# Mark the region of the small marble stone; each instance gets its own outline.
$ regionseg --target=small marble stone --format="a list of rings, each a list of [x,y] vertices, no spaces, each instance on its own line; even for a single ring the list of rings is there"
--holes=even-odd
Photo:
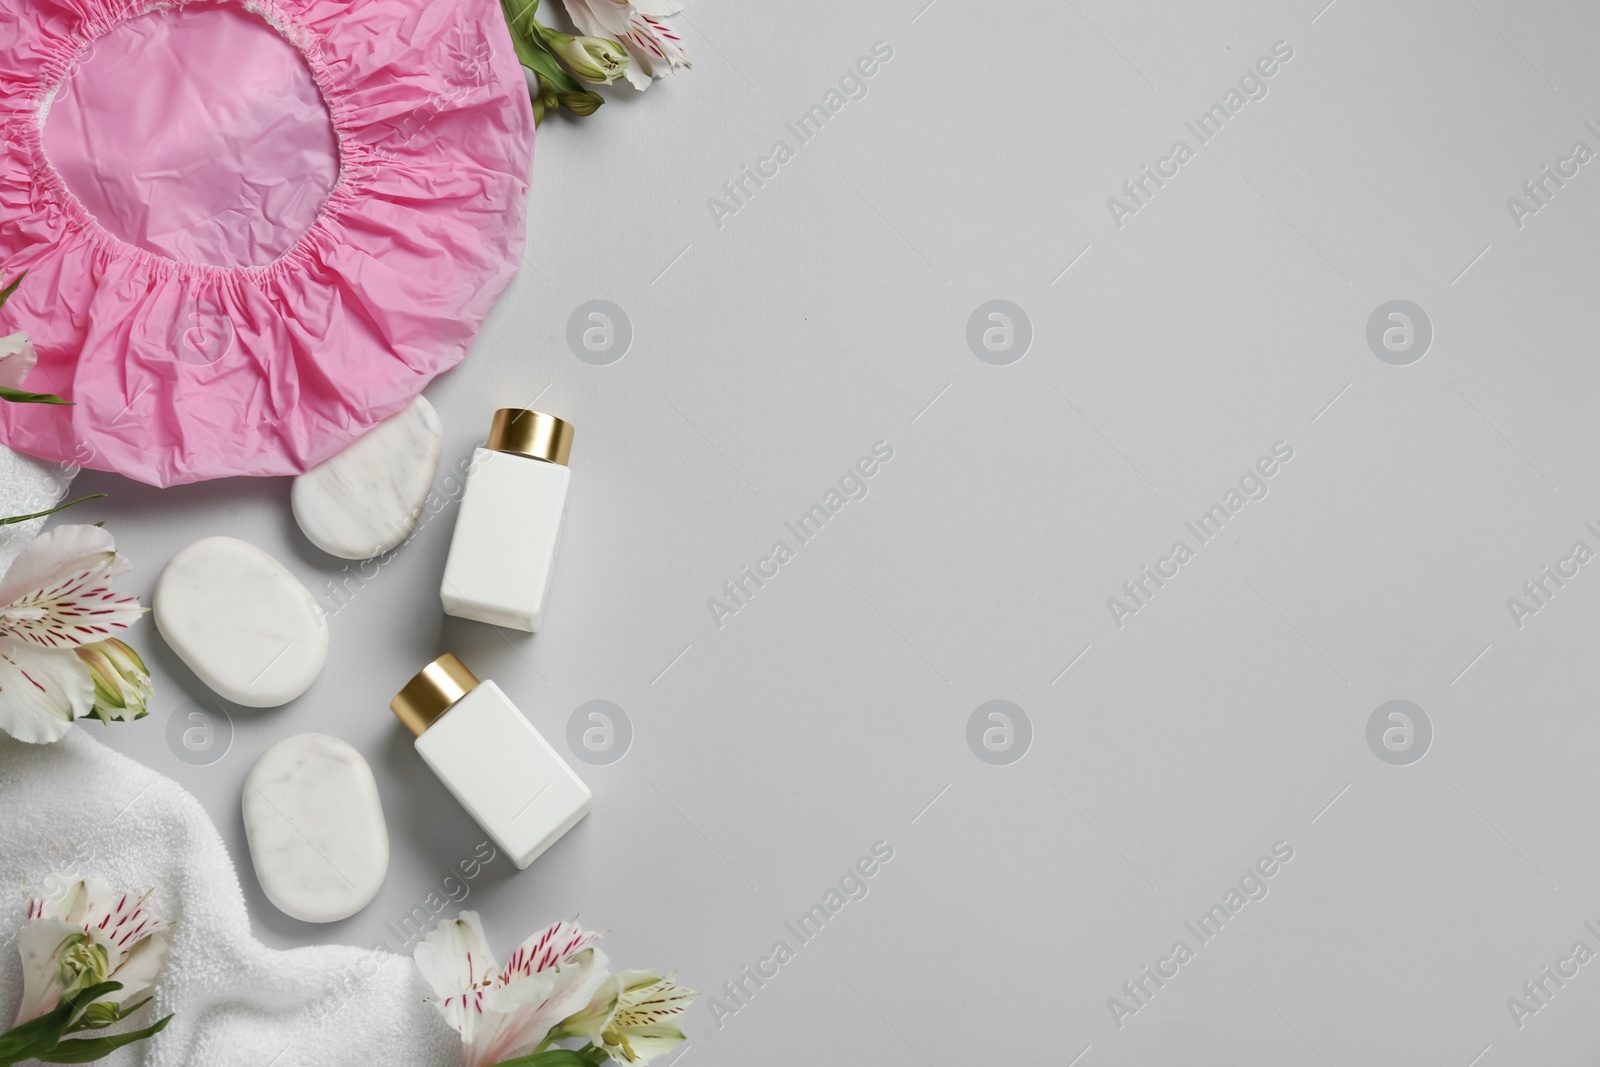
[[[389,841],[379,793],[371,769],[359,753],[345,741],[325,734],[307,733],[290,737],[267,748],[247,776],[241,801],[250,856],[259,882],[268,899],[288,916],[307,922],[332,922],[353,916],[373,899],[385,880],[389,857]]]
[[[401,544],[411,534],[431,486],[442,454],[443,430],[436,412],[421,395],[406,409],[383,421],[346,449],[296,478],[291,493],[292,508],[300,528],[311,542],[335,557],[357,560],[375,557]]]
[[[242,540],[211,536],[185,547],[170,560],[159,577],[153,595],[153,618],[163,638],[200,680],[225,699],[250,707],[277,707],[302,695],[322,671],[330,642],[326,618],[308,590],[268,553]]]

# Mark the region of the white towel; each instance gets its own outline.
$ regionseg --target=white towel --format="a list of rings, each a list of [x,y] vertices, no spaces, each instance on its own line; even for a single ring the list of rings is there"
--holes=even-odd
[[[70,484],[75,470],[24,456],[0,444],[0,519],[47,510],[60,502]],[[38,519],[20,524],[0,526],[0,576],[24,546],[39,532],[46,520]]]
[[[11,1022],[21,996],[21,970],[15,942],[27,889],[54,872],[98,875],[116,888],[153,889],[150,910],[177,923],[169,958],[154,991],[155,1000],[125,1025],[143,1026],[170,1012],[176,1015],[165,1031],[98,1061],[110,1067],[348,1067],[446,1067],[460,1061],[460,1039],[423,1000],[428,991],[410,958],[352,947],[320,946],[284,951],[271,950],[252,938],[242,893],[228,853],[203,807],[177,784],[96,741],[90,722],[54,745],[29,745],[0,737],[0,1029]]]

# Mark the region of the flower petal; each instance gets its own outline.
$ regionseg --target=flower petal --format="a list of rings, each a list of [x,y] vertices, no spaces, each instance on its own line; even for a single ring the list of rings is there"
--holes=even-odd
[[[484,994],[501,975],[487,944],[478,914],[472,911],[463,911],[458,919],[440,923],[414,950],[414,960],[420,972],[436,994],[435,1005],[447,1022],[459,1032],[467,1046],[473,1044],[482,1025],[498,1030],[500,1019],[485,1019]]]
[[[607,959],[598,949],[586,948],[560,962],[530,973],[505,974],[501,983],[488,993],[485,1003],[489,1008],[504,1014],[504,1020],[488,1049],[484,1062],[496,1063],[529,1053],[564,1019],[584,1009],[607,976]],[[596,935],[584,935],[592,941]]]
[[[106,901],[114,895],[108,883],[99,878],[89,877],[79,879],[69,884],[56,903],[56,913],[66,921],[85,930],[108,914]]]
[[[14,1026],[38,1017],[53,1009],[59,1003],[60,993],[56,964],[59,948],[65,940],[81,931],[66,921],[56,917],[36,917],[30,919],[18,933],[18,945],[23,969],[23,993]]]
[[[675,1026],[651,1025],[630,1028],[624,1033],[628,1051],[632,1053],[631,1059],[619,1052],[613,1052],[613,1056],[625,1064],[648,1064],[651,1060],[668,1052],[686,1039],[685,1034]],[[606,1045],[607,1052],[612,1052],[612,1046]]]
[[[20,332],[0,338],[0,387],[20,388],[37,363],[37,353],[27,334]]]
[[[685,1039],[676,1022],[699,993],[676,985],[672,976],[663,976],[657,971],[625,971],[616,979],[622,987],[615,1013],[602,1030],[603,1047],[620,1063],[645,1064],[668,1051]]]
[[[616,1016],[616,1025],[632,1029],[665,1025],[684,1014],[690,1004],[699,996],[699,992],[676,985],[671,979],[653,971],[624,971],[620,977],[624,992]]]
[[[563,1017],[540,1011],[563,986],[560,971],[552,970],[542,974],[520,977],[503,984],[497,984],[482,995],[485,1014],[495,1020],[494,1025],[481,1027],[475,1041],[467,1044],[473,1061],[484,1064],[498,1064],[508,1059],[528,1054],[543,1041],[552,1027]]]
[[[626,3],[619,4],[606,0],[564,0],[564,4],[575,26],[585,35],[607,37],[619,40],[628,30],[632,7]]]
[[[9,604],[27,592],[53,584],[66,575],[93,567],[101,561],[109,562],[116,557],[114,540],[110,532],[101,527],[80,524],[54,526],[30,542],[16,557],[0,584],[0,605]]]
[[[83,645],[101,641],[129,626],[145,612],[136,597],[118,593],[109,586],[106,571],[81,571],[0,609],[0,634],[49,650],[71,650]]]
[[[165,962],[169,951],[172,928],[157,919],[146,925],[147,933],[131,941],[120,962],[113,967],[109,977],[123,984],[123,989],[112,995],[115,1003],[122,1004],[136,999],[152,985]]]
[[[600,983],[586,1008],[562,1021],[562,1029],[574,1036],[580,1036],[597,1045],[601,1043],[601,1032],[610,1022],[618,1007],[622,988],[621,978],[611,974]]]
[[[45,648],[70,648],[104,639],[133,623],[144,610],[134,597],[120,594],[111,588],[111,581],[130,566],[116,553],[110,534],[94,526],[71,525],[52,528],[29,544],[17,558],[0,587],[0,633]]]
[[[575,922],[558,921],[543,931],[529,937],[513,952],[504,969],[507,981],[515,976],[528,975],[552,968],[594,945],[603,935],[596,932],[585,931]]]
[[[80,926],[108,949],[109,968],[114,974],[131,963],[125,958],[142,951],[141,944],[144,939],[166,929],[166,924],[147,910],[145,905],[151,892],[139,894],[113,891],[109,884],[99,878],[88,878],[75,887],[78,897],[69,905],[68,920]],[[131,972],[136,979],[142,974],[142,968],[137,967]],[[154,967],[159,970],[159,958]]]
[[[47,743],[61,740],[76,718],[87,715],[93,704],[94,688],[88,669],[71,650],[37,648],[12,639],[0,638],[0,730],[21,741],[32,743]]]
[[[653,80],[670,74],[675,68],[691,66],[681,44],[681,38],[664,23],[646,15],[634,14],[620,40],[633,60],[624,72],[633,86],[641,90],[648,87]]]

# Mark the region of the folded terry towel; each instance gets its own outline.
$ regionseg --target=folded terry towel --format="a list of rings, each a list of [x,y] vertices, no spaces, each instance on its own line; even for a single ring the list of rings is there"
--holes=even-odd
[[[60,502],[71,482],[73,469],[31,458],[0,445],[0,519],[47,510]],[[42,518],[19,524],[0,526],[0,576],[24,546],[36,536],[46,520]]]
[[[155,890],[148,905],[153,914],[176,922],[169,959],[154,990],[155,1002],[136,1013],[130,1025],[144,1026],[170,1011],[176,1015],[164,1032],[97,1061],[111,1067],[318,1067],[377,1064],[387,1067],[444,1067],[460,1061],[460,1041],[434,1009],[421,1003],[428,991],[409,958],[340,945],[273,951],[252,938],[241,889],[228,854],[204,808],[177,784],[95,740],[90,723],[53,745],[28,745],[0,736],[0,972],[0,1030],[10,1023],[21,996],[21,970],[15,942],[28,889],[54,872],[100,876],[116,889]]]

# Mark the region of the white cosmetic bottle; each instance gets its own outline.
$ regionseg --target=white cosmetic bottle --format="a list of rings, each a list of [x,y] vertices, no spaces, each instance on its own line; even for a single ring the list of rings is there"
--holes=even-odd
[[[533,410],[509,408],[496,411],[487,443],[475,451],[440,588],[443,608],[448,615],[531,632],[540,628],[560,537],[570,477],[568,463],[573,435],[573,426],[558,418]]]
[[[418,673],[391,702],[392,712],[414,733],[416,751],[463,806],[521,870],[525,868],[587,814],[592,793],[493,681],[480,682],[454,655],[446,653]]]

